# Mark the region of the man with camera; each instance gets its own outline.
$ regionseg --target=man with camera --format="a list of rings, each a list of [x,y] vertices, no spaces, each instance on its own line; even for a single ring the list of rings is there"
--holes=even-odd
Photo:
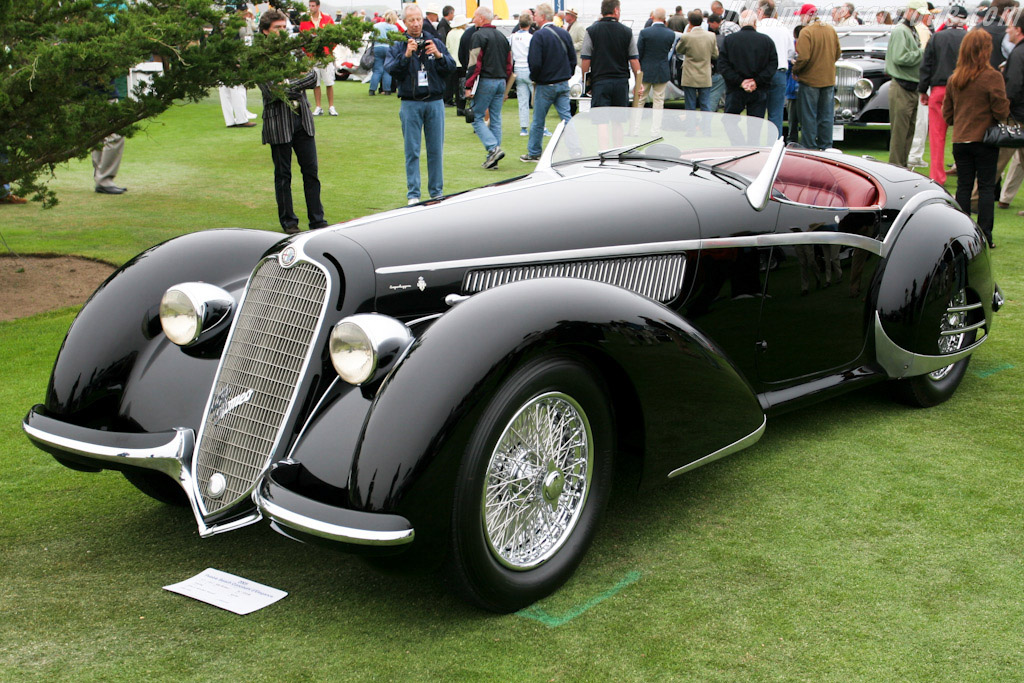
[[[493,12],[488,7],[478,7],[472,20],[477,29],[473,34],[467,65],[466,97],[473,99],[473,121],[474,131],[486,149],[487,155],[482,165],[486,169],[493,169],[505,155],[500,146],[502,134],[501,113],[508,79],[512,74],[512,61],[510,43],[492,24]],[[490,112],[490,124],[485,123],[485,115]]]
[[[259,83],[264,102],[262,142],[270,145],[274,166],[275,192],[280,222],[284,233],[297,234],[299,220],[294,211],[291,190],[291,160],[293,149],[302,174],[309,229],[327,227],[321,200],[314,123],[305,92],[316,84],[316,74],[312,71],[296,79],[284,81],[284,99],[280,95],[280,90],[272,83]],[[260,15],[259,30],[263,36],[287,31],[287,20],[284,14],[276,10],[270,10]]]
[[[420,165],[421,135],[426,137],[428,180],[428,190],[431,200],[443,196],[444,95],[446,76],[456,68],[454,62],[442,41],[423,35],[423,12],[416,4],[408,4],[403,11],[407,41],[395,43],[389,49],[384,68],[392,77],[401,103],[400,114],[404,143],[408,204],[420,202]]]

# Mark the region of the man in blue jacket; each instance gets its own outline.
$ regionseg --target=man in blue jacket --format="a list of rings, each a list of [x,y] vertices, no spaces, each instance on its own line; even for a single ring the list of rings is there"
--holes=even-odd
[[[639,97],[634,98],[633,106],[643,108],[648,94],[652,94],[654,114],[652,132],[657,132],[660,128],[667,84],[671,77],[669,55],[676,38],[675,32],[665,26],[666,12],[665,8],[656,8],[653,13],[653,22],[650,27],[644,29],[640,32],[637,45],[642,76],[643,89]]]
[[[404,142],[408,204],[420,202],[420,165],[421,135],[426,137],[429,197],[435,200],[443,196],[444,95],[446,76],[455,69],[455,64],[444,44],[438,39],[423,35],[423,12],[415,3],[404,7],[407,41],[396,43],[389,48],[384,69],[392,75],[401,104],[400,113]]]
[[[538,28],[531,39],[528,56],[530,77],[535,85],[534,100],[534,112],[529,135],[527,153],[519,158],[524,162],[537,162],[541,154],[541,144],[547,114],[553,103],[560,118],[564,121],[570,120],[570,102],[568,80],[574,72],[576,65],[576,56],[572,39],[568,32],[552,23],[555,9],[548,3],[540,3],[535,7],[534,18]]]

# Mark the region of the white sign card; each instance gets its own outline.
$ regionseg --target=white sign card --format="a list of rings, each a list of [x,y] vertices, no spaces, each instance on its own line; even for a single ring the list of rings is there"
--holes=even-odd
[[[199,574],[184,581],[163,587],[165,589],[201,601],[240,615],[245,615],[270,605],[286,596],[287,592],[270,587],[224,572],[209,567]]]

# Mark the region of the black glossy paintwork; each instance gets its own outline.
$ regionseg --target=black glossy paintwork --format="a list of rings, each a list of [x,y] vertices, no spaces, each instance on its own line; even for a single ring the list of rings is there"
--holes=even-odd
[[[110,277],[87,302],[69,330],[53,370],[45,404],[49,413],[77,425],[127,432],[160,431],[181,426],[197,427],[216,369],[223,335],[207,344],[207,354],[188,354],[169,342],[162,331],[158,316],[159,301],[168,287],[181,282],[202,280],[222,287],[238,298],[256,261],[280,237],[264,231],[216,230],[186,235],[158,245],[132,259]]]
[[[662,480],[673,469],[746,436],[761,426],[762,414],[753,392],[721,352],[688,323],[666,308],[622,289],[582,280],[548,279],[512,284],[484,292],[459,305],[431,326],[418,340],[375,398],[351,475],[349,495],[354,507],[374,511],[395,511],[409,517],[417,529],[432,522],[422,512],[446,506],[455,470],[470,430],[492,392],[523,359],[534,354],[569,353],[586,359],[601,375],[612,379],[612,401],[617,413],[635,411],[643,421],[644,471],[648,478]],[[627,376],[632,386],[625,391],[616,380]],[[305,463],[306,453],[296,453],[295,458]]]
[[[686,166],[579,163],[428,205],[404,208],[281,242],[271,232],[211,231],[176,239],[138,256],[99,290],[71,328],[55,368],[46,406],[49,414],[76,425],[128,432],[162,431],[175,427],[199,427],[225,337],[183,350],[165,340],[155,314],[159,298],[170,284],[191,280],[214,282],[240,298],[245,281],[261,257],[272,257],[287,244],[300,244],[305,257],[323,267],[330,281],[329,303],[297,401],[274,460],[290,457],[276,485],[312,502],[303,509],[336,508],[401,515],[415,526],[417,543],[436,538],[448,524],[455,475],[468,439],[489,398],[517,366],[536,353],[569,353],[589,365],[607,387],[619,430],[619,454],[642,459],[644,484],[661,482],[672,471],[747,436],[761,425],[764,411],[784,411],[885,377],[874,361],[872,329],[876,307],[893,339],[917,353],[932,353],[937,336],[930,325],[955,283],[967,281],[991,313],[992,282],[987,253],[971,221],[949,205],[926,205],[903,229],[888,260],[845,246],[837,254],[844,276],[826,289],[820,280],[803,293],[809,259],[821,264],[825,247],[764,246],[697,249],[701,239],[837,231],[885,240],[899,210],[918,192],[938,187],[916,173],[858,158],[823,155],[875,175],[885,191],[885,207],[878,211],[812,208],[774,200],[762,211],[752,209],[735,182]],[[452,308],[444,297],[462,293],[467,260],[546,253],[677,242],[687,258],[684,286],[678,299],[664,306],[617,287],[579,280],[549,279],[510,284],[478,294]],[[415,345],[382,386],[352,387],[338,380],[327,355],[329,330],[344,316],[371,310],[413,322]]]
[[[992,281],[990,276],[979,282],[967,282],[968,260],[986,253],[982,237],[975,224],[965,215],[945,205],[936,203],[923,206],[902,230],[885,265],[876,305],[885,333],[899,346],[915,353],[929,355],[938,355],[938,324],[945,311],[951,293],[964,287],[976,290],[977,299],[988,305],[987,315],[991,316]]]

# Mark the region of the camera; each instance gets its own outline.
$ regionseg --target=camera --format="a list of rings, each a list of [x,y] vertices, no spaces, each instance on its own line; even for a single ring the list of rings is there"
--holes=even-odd
[[[425,49],[425,46],[427,42],[427,38],[420,37],[414,39],[416,44],[416,49],[418,53],[422,53]]]

